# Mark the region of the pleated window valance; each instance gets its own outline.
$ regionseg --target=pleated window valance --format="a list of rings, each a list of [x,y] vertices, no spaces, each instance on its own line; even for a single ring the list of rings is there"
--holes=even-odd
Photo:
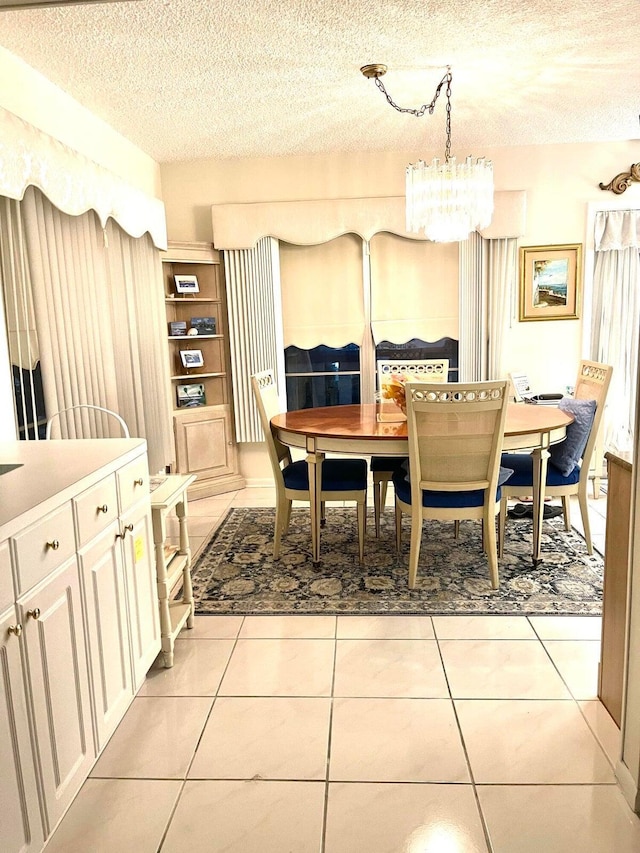
[[[630,248],[640,248],[640,210],[611,210],[597,212],[595,219],[595,245],[596,251],[605,251],[622,250]]]
[[[28,186],[36,186],[58,210],[73,217],[94,209],[104,229],[108,219],[112,219],[130,236],[136,238],[148,232],[157,248],[166,250],[167,242],[164,206],[160,200],[147,195],[101,166],[5,109],[0,108],[0,195],[21,201]]]
[[[417,240],[426,238],[405,231],[405,197],[386,197],[382,198],[364,198],[212,205],[213,245],[219,250],[253,248],[261,238],[269,236],[297,245],[314,245],[327,242],[345,233],[354,233],[369,241],[375,233],[386,232]],[[486,238],[519,237],[525,233],[526,217],[526,195],[524,191],[497,191],[494,200],[494,215],[491,225],[480,233]]]

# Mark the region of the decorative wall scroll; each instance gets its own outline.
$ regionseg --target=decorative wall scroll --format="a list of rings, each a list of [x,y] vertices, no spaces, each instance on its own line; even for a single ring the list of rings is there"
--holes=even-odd
[[[640,182],[640,163],[630,165],[630,171],[620,173],[613,178],[608,184],[599,183],[600,190],[610,190],[616,194],[623,194],[632,182]]]

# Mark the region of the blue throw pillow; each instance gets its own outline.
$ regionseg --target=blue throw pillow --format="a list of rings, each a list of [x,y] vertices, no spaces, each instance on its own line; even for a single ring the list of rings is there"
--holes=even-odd
[[[596,406],[596,400],[564,398],[558,402],[558,408],[574,416],[574,421],[567,427],[565,440],[550,447],[550,461],[565,477],[569,476],[581,459],[587,443],[595,416]]]

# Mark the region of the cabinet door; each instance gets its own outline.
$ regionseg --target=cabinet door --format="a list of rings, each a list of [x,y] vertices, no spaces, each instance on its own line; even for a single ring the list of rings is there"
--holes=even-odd
[[[124,555],[124,567],[126,581],[133,666],[134,689],[138,690],[161,648],[158,599],[149,501],[144,501],[121,518],[121,525],[125,534],[123,539]]]
[[[79,552],[80,563],[86,612],[86,620],[96,741],[98,751],[102,748],[124,714],[133,697],[132,679],[125,586],[121,540],[118,536],[120,525],[116,519],[104,533]]]
[[[226,476],[237,472],[236,447],[234,441],[229,408],[225,406],[189,410],[173,417],[176,442],[177,468],[180,473],[195,473],[202,477],[211,478]]]
[[[21,664],[20,643],[19,637],[8,631],[10,626],[14,628],[18,623],[13,606],[0,619],[0,764],[2,771],[0,778],[0,836],[3,853],[26,853],[39,850],[43,843],[43,828],[38,803],[38,795],[31,743],[28,726],[26,704]]]
[[[77,559],[76,555],[46,580],[18,601],[19,611],[27,659],[27,676],[33,704],[36,746],[42,777],[45,812],[49,832],[62,815],[86,777],[95,757],[94,743],[92,735],[87,666]]]

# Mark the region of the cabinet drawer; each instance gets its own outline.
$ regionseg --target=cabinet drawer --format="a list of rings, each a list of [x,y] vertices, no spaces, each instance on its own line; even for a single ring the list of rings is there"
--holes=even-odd
[[[17,595],[22,594],[44,578],[51,572],[75,554],[76,550],[72,508],[70,502],[65,504],[13,538],[16,560]]]
[[[149,496],[149,477],[147,459],[146,454],[116,472],[120,502],[120,511],[123,512],[145,496]]]
[[[118,515],[117,491],[115,475],[111,475],[83,493],[73,500],[80,548],[87,543],[110,524]]]
[[[0,543],[0,613],[8,607],[12,605],[15,599],[9,546],[9,542],[6,540]]]

